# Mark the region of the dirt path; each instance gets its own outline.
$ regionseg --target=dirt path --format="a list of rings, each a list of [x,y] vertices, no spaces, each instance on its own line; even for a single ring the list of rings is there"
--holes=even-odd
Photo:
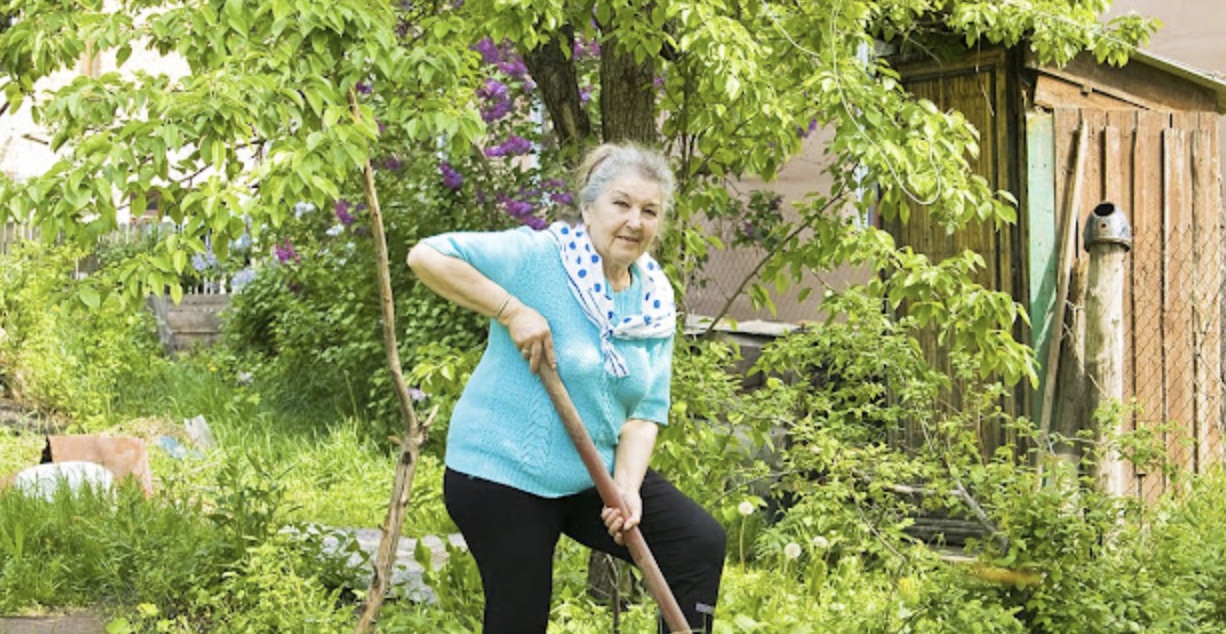
[[[105,621],[100,617],[88,614],[72,615],[31,617],[0,617],[0,634],[103,634],[105,630]]]

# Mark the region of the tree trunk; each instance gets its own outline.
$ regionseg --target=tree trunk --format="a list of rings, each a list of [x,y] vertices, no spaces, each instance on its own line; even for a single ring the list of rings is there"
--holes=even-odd
[[[656,98],[654,58],[648,57],[641,63],[636,62],[631,52],[623,50],[617,41],[611,38],[602,48],[600,75],[601,82],[600,105],[603,140],[607,142],[635,141],[650,145],[655,143],[658,135],[655,108]]]
[[[541,94],[560,148],[568,158],[578,157],[582,149],[591,142],[592,130],[590,118],[581,106],[579,88],[574,61],[569,52],[573,49],[574,29],[568,26],[554,34],[552,38],[535,48],[522,53],[526,65]]]

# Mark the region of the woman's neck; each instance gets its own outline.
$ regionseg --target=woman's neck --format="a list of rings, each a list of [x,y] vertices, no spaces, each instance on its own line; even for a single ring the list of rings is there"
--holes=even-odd
[[[605,276],[612,291],[624,291],[632,284],[632,275],[629,267],[612,269],[605,268]]]

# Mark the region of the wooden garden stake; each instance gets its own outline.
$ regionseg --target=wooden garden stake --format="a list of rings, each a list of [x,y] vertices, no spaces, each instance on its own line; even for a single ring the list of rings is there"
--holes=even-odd
[[[364,177],[363,184],[371,221],[372,236],[375,248],[377,273],[382,317],[383,344],[405,428],[388,512],[382,527],[382,537],[377,554],[372,578],[355,631],[359,634],[371,632],[385,598],[390,581],[394,559],[417,465],[428,427],[434,416],[433,411],[425,425],[419,424],[403,374],[395,334],[395,314],[386,239],[371,163],[368,158],[363,165]],[[361,117],[356,94],[350,89],[349,98],[352,116],[358,121]]]
[[[603,502],[607,506],[620,509],[624,515],[628,516],[628,509],[605,466],[557,372],[547,364],[542,364],[539,375],[559,415],[594,482]],[[659,606],[670,630],[675,633],[690,632],[689,625],[637,526],[623,533],[623,539],[636,565],[643,575],[645,585]]]
[[[1050,324],[1052,335],[1049,347],[1044,383],[1042,407],[1040,419],[1041,440],[1046,443],[1051,429],[1061,348],[1062,343],[1071,265],[1076,253],[1076,233],[1074,229],[1079,219],[1081,188],[1087,152],[1088,132],[1084,119],[1079,124],[1077,133],[1075,167],[1067,188],[1067,197],[1057,243],[1059,250],[1056,267],[1057,284],[1054,311]]]

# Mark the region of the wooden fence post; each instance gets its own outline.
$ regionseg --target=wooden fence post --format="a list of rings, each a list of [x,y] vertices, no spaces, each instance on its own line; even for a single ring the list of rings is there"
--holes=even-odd
[[[1091,414],[1112,401],[1119,402],[1123,399],[1124,329],[1124,308],[1123,301],[1128,255],[1132,242],[1132,230],[1124,213],[1112,203],[1104,202],[1093,210],[1085,229],[1085,247],[1090,254],[1085,305],[1086,327],[1086,371],[1088,382],[1087,407]],[[1118,496],[1128,493],[1130,479],[1126,464],[1116,452],[1101,456],[1098,466],[1099,481],[1104,491]],[[1102,441],[1105,430],[1095,426],[1096,438]]]

